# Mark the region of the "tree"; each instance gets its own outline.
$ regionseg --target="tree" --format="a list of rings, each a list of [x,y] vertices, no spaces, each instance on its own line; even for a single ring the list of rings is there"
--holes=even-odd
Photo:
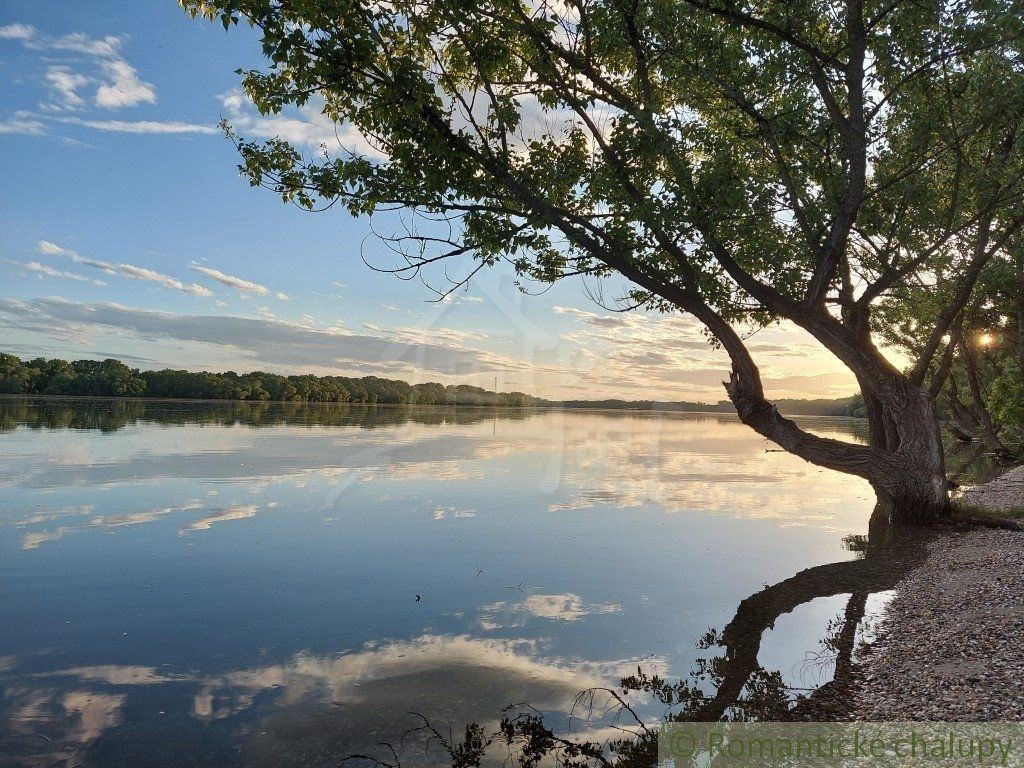
[[[361,135],[374,151],[340,151],[307,157],[284,140],[252,141],[234,135],[247,178],[308,209],[340,201],[355,216],[398,206],[422,218],[390,240],[405,259],[395,270],[415,274],[441,259],[470,253],[477,261],[456,289],[481,269],[505,259],[526,277],[548,282],[569,276],[623,276],[631,282],[626,306],[691,314],[729,355],[733,367],[725,387],[742,421],[787,450],[819,465],[867,478],[898,522],[925,522],[946,511],[948,495],[938,422],[929,381],[942,340],[971,296],[981,269],[1021,227],[1021,14],[1010,0],[845,0],[841,2],[718,0],[573,0],[524,4],[513,0],[288,0],[179,0],[187,11],[230,26],[244,19],[259,29],[269,69],[245,73],[245,91],[264,115],[320,101],[325,115]],[[767,398],[742,330],[785,319],[805,330],[856,374],[870,421],[871,443],[865,447],[815,436],[783,417]],[[907,371],[898,370],[877,348],[878,316],[898,287],[940,274],[956,289],[927,331],[927,340]]]
[[[940,364],[943,374],[933,379],[940,412],[947,418],[951,433],[965,442],[975,442],[983,449],[1003,460],[1013,460],[1024,453],[1024,240],[1014,237],[1005,250],[986,263],[970,300],[956,318],[945,341],[945,348]],[[949,300],[950,287],[940,279],[924,291],[915,286],[904,286],[902,306],[894,313],[900,318],[887,324],[889,342],[915,356],[927,343],[926,330]]]
[[[1012,460],[1024,455],[1024,240],[1016,238],[1007,257],[993,260],[981,278],[978,294],[963,314],[963,329],[959,335],[957,363],[951,373],[945,395],[950,411],[956,413],[967,409],[976,417],[978,428],[974,434],[999,457]],[[970,403],[964,406],[958,393],[965,390]],[[967,385],[956,387],[961,376]]]
[[[31,391],[33,375],[31,369],[18,358],[12,355],[0,353],[0,394],[19,394]]]

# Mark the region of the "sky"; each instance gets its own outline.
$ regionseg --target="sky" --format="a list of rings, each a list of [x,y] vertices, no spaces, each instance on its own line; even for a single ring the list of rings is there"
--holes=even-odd
[[[440,302],[428,286],[369,268],[395,266],[394,257],[377,236],[382,219],[353,218],[343,211],[305,213],[239,177],[236,150],[216,126],[224,118],[245,138],[284,137],[306,151],[335,140],[339,129],[313,107],[265,119],[243,97],[235,70],[262,66],[260,43],[254,32],[191,19],[171,0],[106,0],[102,3],[3,0],[0,17],[0,350],[23,357],[119,358],[133,367],[385,376],[415,382],[463,383],[552,397],[717,401],[725,398],[726,356],[708,346],[695,319],[678,315],[612,312],[594,302],[579,279],[522,294],[509,268],[479,273],[466,288]],[[782,326],[759,331],[749,342],[771,397],[840,397],[857,391],[851,374],[797,328]],[[443,285],[442,272],[430,276],[431,286]],[[455,275],[472,262],[446,266]],[[622,287],[614,284],[603,288],[610,298]]]

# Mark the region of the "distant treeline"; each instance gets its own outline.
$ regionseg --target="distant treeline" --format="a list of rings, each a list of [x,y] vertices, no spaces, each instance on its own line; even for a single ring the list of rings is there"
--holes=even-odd
[[[710,412],[735,413],[733,404],[726,400],[713,404],[694,402],[625,401],[620,399],[556,401],[544,400],[519,392],[498,393],[469,385],[417,384],[369,376],[360,378],[305,375],[284,376],[260,371],[240,374],[231,371],[220,373],[173,370],[145,371],[131,368],[116,359],[69,361],[39,358],[24,361],[13,355],[0,353],[0,394],[117,397],[140,397],[178,399],[380,404],[521,407],[543,406],[576,409],[641,410],[676,412]],[[789,415],[865,416],[862,398],[856,396],[844,399],[792,400],[775,400],[780,411]]]
[[[684,401],[670,402],[648,401],[626,401],[617,399],[595,401],[581,400],[566,401],[555,403],[541,400],[537,401],[537,405],[556,405],[560,407],[574,409],[645,410],[676,412],[712,412],[735,413],[735,406],[729,400],[721,400],[714,404]],[[773,401],[781,413],[794,415],[866,417],[861,395],[851,397],[840,399],[782,399]]]
[[[67,361],[41,358],[24,361],[12,355],[0,353],[0,394],[167,398],[174,399],[217,399],[221,400],[479,406],[531,407],[537,399],[520,392],[497,393],[469,385],[417,384],[369,376],[360,378],[306,375],[284,376],[260,371],[240,374],[231,371],[219,373],[178,370],[143,371],[131,368],[116,359]]]

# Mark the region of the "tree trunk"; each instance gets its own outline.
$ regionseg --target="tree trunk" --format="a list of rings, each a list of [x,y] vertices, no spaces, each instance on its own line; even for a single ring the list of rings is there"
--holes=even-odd
[[[855,337],[834,320],[802,315],[790,318],[814,336],[853,371],[860,383],[870,420],[870,446],[865,446],[823,437],[807,431],[785,416],[766,398],[759,370],[737,331],[708,306],[684,293],[669,298],[698,318],[722,344],[732,360],[730,379],[723,383],[741,421],[784,449],[819,466],[859,476],[871,482],[892,526],[929,524],[948,512],[949,498],[939,420],[931,393],[898,371],[872,344],[870,337]]]
[[[912,384],[897,374],[887,378],[879,375],[884,391],[863,387],[870,423],[870,446],[863,446],[822,437],[806,431],[784,416],[765,398],[757,369],[749,358],[734,353],[732,374],[725,386],[742,422],[789,452],[819,466],[860,476],[871,483],[890,523],[894,526],[929,524],[948,512],[949,499],[939,421],[933,400],[925,390]],[[867,383],[868,376],[858,379]]]
[[[934,403],[922,389],[909,388],[898,407],[888,407],[870,391],[863,392],[869,418],[871,444],[880,454],[869,479],[877,494],[882,512],[893,526],[927,524],[948,513],[949,500],[940,425]],[[893,402],[891,394],[886,400]]]

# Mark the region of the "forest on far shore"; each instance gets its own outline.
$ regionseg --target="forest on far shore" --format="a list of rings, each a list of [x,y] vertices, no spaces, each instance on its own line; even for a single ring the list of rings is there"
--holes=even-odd
[[[167,398],[172,399],[209,399],[255,401],[318,402],[531,407],[537,399],[520,392],[498,393],[470,385],[416,384],[371,376],[361,377],[298,375],[286,376],[260,371],[241,374],[231,371],[219,373],[167,369],[155,371],[134,369],[115,359],[70,361],[38,358],[24,362],[13,355],[0,353],[0,394]]]
[[[577,409],[652,410],[676,412],[735,412],[732,403],[726,399],[714,404],[699,402],[628,401],[619,399],[558,401],[545,400],[520,392],[496,392],[465,384],[448,385],[432,382],[417,384],[371,376],[361,377],[298,375],[285,376],[261,371],[239,374],[232,371],[217,373],[168,369],[156,371],[134,369],[115,359],[70,361],[40,358],[24,361],[13,355],[0,353],[0,394],[64,396],[129,397],[257,401],[318,402],[523,407],[545,406]],[[795,415],[864,416],[863,403],[859,396],[841,399],[781,400],[776,403],[781,411]]]

